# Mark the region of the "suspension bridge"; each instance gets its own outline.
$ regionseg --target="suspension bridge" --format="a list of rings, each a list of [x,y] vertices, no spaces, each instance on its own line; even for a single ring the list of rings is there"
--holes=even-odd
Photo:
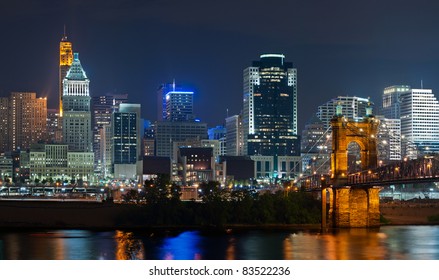
[[[373,116],[370,107],[366,111],[366,116],[362,119],[348,119],[341,113],[341,107],[337,106],[337,112],[331,121],[332,137],[327,137],[331,142],[332,151],[327,160],[331,160],[329,172],[317,173],[320,167],[316,168],[312,174],[299,179],[298,186],[309,191],[320,191],[322,199],[322,227],[376,227],[380,225],[379,194],[381,188],[388,185],[435,182],[439,180],[439,157],[425,156],[421,158],[410,160],[406,158],[400,161],[384,165],[378,162],[378,142],[379,120]],[[349,168],[348,155],[348,146],[353,142],[359,146],[360,161],[360,170],[353,170]],[[327,203],[330,208],[327,210]]]

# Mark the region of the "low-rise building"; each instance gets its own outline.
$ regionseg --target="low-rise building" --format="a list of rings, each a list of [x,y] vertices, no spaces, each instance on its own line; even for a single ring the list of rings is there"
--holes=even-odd
[[[30,150],[22,153],[21,158],[27,158],[23,153],[27,153],[29,159],[28,163],[29,169],[29,179],[33,181],[38,180],[52,179],[53,181],[58,180],[67,181],[74,180],[81,180],[87,182],[94,181],[94,156],[93,152],[70,152],[67,144],[36,144],[31,146]],[[24,160],[20,165],[22,168],[26,168]]]

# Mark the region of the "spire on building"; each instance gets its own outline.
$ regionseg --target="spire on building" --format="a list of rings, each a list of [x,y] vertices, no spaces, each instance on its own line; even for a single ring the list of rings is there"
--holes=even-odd
[[[88,79],[84,70],[83,69],[79,59],[79,53],[74,53],[74,57],[72,65],[70,67],[69,71],[67,72],[66,79],[71,80],[84,80]]]
[[[63,36],[61,40],[63,42],[68,41],[68,39],[66,33],[66,25],[64,25],[64,31]]]

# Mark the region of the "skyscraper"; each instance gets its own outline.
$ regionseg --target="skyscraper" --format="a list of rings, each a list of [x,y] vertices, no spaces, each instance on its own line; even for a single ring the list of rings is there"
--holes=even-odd
[[[19,148],[23,150],[29,148],[31,144],[37,143],[39,141],[46,140],[47,136],[47,98],[37,98],[35,92],[12,92],[9,101],[10,101],[9,110],[9,125],[8,129],[9,133],[9,150],[15,150]]]
[[[113,155],[112,157],[114,165],[114,174],[115,178],[137,179],[141,175],[142,169],[141,160],[142,156],[141,147],[141,133],[142,121],[140,117],[141,111],[140,104],[134,104],[122,103],[119,108],[119,112],[114,112],[112,120],[113,142]]]
[[[380,165],[384,164],[388,164],[394,161],[401,161],[401,119],[390,119],[380,116],[376,116],[380,120],[380,124],[377,137],[378,137],[377,141],[378,159]]]
[[[337,105],[341,105],[342,107],[343,114],[346,118],[355,119],[363,118],[366,114],[366,109],[369,105],[374,106],[367,98],[358,97],[354,96],[339,96],[336,98],[334,98],[322,105],[318,107],[317,116],[323,123],[327,130],[330,126],[330,122],[336,113],[336,109]]]
[[[244,153],[250,156],[255,163],[255,173],[259,180],[276,180],[280,178],[290,179],[297,176],[295,167],[300,166],[300,141],[297,132],[297,70],[291,62],[285,62],[284,54],[262,54],[259,61],[254,61],[252,65],[244,70],[243,101],[244,107],[242,116]]]
[[[158,113],[157,118],[158,121],[164,120],[175,121],[191,121],[195,119],[193,112],[193,98],[194,92],[186,89],[173,83],[162,84],[159,88],[157,92],[158,96],[157,97],[157,109]]]
[[[194,119],[193,110],[193,92],[189,91],[171,91],[166,94],[166,120],[173,121],[190,121]]]
[[[169,92],[177,89],[175,83],[174,81],[174,83],[170,83],[162,84],[158,87],[157,92],[157,121],[162,121],[166,119],[166,94]],[[180,90],[179,87],[178,90]]]
[[[410,92],[411,90],[410,86],[404,85],[393,85],[395,86],[386,87],[383,92],[382,101],[382,106],[380,114],[389,119],[400,119],[400,111],[401,95]]]
[[[244,100],[243,119],[245,152],[249,155],[276,156],[293,156],[300,155],[300,143],[297,134],[297,72],[292,63],[284,61],[285,57],[283,54],[264,54],[260,56],[260,61],[254,61],[252,65],[244,70]]]
[[[243,131],[242,126],[242,115],[233,115],[225,119],[226,123],[226,156],[240,156],[244,155]]]
[[[175,82],[161,85],[158,91],[158,122],[155,124],[156,156],[160,156],[173,157],[174,151],[173,146],[173,142],[183,141],[197,139],[207,139],[207,124],[196,121],[193,111],[193,96],[194,92],[177,85],[176,86]]]
[[[18,148],[25,149],[29,148],[31,144],[46,140],[47,136],[47,102],[46,98],[37,98],[36,93],[30,92],[14,92],[8,97],[4,97],[0,98],[0,152],[12,151]]]
[[[61,118],[63,115],[63,104],[62,100],[63,94],[63,81],[69,69],[73,62],[73,58],[72,43],[68,41],[65,31],[64,34],[61,40],[60,45],[60,49],[59,56],[60,54],[59,71],[59,111]]]
[[[63,109],[63,141],[68,144],[71,151],[92,152],[92,128],[90,106],[89,84],[90,80],[88,79],[79,59],[79,54],[75,52],[73,62],[63,82],[63,97],[62,101]]]
[[[182,87],[175,84],[175,82],[160,85],[157,91],[157,121],[167,120],[175,122],[176,121],[191,121],[195,118],[193,114],[194,114],[194,103],[193,98],[194,92],[190,90],[187,90]]]
[[[107,95],[96,96],[92,97],[92,112],[93,134],[93,149],[95,156],[95,172],[103,175],[104,173],[109,174],[110,169],[108,167],[111,163],[111,154],[108,154],[108,150],[111,149],[111,133],[107,133],[111,130],[111,123],[112,113],[119,111],[119,104],[128,102],[128,94],[105,94]]]
[[[9,98],[7,97],[0,97],[0,152],[4,152],[9,150],[9,140],[8,136],[9,130],[9,111],[10,113],[9,104]]]
[[[400,114],[401,124],[401,136],[404,148],[406,147],[404,154],[411,158],[415,158],[420,153],[421,155],[425,153],[439,153],[439,103],[431,89],[412,89],[409,91],[401,94]],[[417,151],[413,150],[415,147]]]
[[[48,142],[55,143],[60,143],[62,138],[62,130],[58,129],[62,126],[59,123],[61,120],[58,109],[47,109],[47,138]]]
[[[113,149],[114,151],[113,160],[115,164],[135,164],[141,155],[140,148],[140,135],[141,131],[139,123],[140,113],[140,104],[123,104],[121,110],[113,113],[113,138],[114,144]]]

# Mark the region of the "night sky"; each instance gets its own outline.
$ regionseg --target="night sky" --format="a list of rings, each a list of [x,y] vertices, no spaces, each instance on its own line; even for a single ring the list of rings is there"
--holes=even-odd
[[[90,87],[92,96],[114,93],[128,93],[130,103],[141,103],[143,117],[154,121],[156,116],[156,90],[159,84],[175,79],[177,84],[184,84],[195,91],[195,115],[212,126],[223,124],[227,109],[230,115],[239,113],[242,107],[242,71],[263,53],[282,53],[298,70],[299,127],[300,131],[319,105],[338,95],[369,97],[377,104],[381,104],[381,95],[384,87],[396,84],[407,84],[418,89],[422,79],[424,87],[439,93],[439,2],[423,0],[410,1],[400,0],[337,1],[295,0],[143,0],[90,0],[70,1],[48,0],[43,1],[15,0],[0,3],[0,62],[0,96],[7,96],[12,91],[36,91],[38,96],[48,96],[48,108],[57,108],[58,62],[59,42],[66,24],[68,38],[72,43],[91,82]]]

